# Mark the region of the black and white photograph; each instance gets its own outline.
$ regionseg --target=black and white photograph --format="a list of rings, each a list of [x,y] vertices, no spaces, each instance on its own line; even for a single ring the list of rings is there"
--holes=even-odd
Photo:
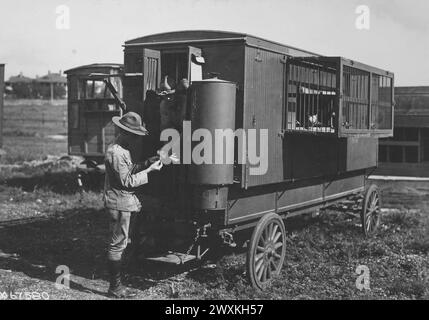
[[[152,310],[154,319],[184,318],[263,317],[277,304],[299,300],[429,300],[429,2],[422,0],[90,0],[0,1],[0,300],[137,300]]]

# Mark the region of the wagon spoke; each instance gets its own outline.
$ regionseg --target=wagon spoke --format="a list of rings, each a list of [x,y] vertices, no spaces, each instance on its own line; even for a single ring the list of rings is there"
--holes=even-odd
[[[283,243],[281,242],[279,242],[274,245],[275,249],[276,250],[277,250],[283,246]]]
[[[373,213],[377,213],[375,212],[379,211],[379,206],[375,205],[377,206],[371,207],[371,208],[370,212]]]
[[[274,243],[276,243],[281,236],[281,232],[278,232],[275,236],[273,240]]]
[[[265,248],[266,244],[265,238],[264,240],[262,237],[262,235],[258,242],[258,247]]]
[[[374,193],[373,192],[371,204],[371,208],[374,208],[376,205],[378,201],[378,198],[376,194]]]
[[[373,192],[370,196],[368,203],[370,204],[369,206],[370,208],[373,204],[374,198],[375,196]]]
[[[374,227],[378,222],[378,213],[374,213],[372,217],[373,217],[373,221]]]
[[[255,265],[257,270],[258,269],[259,269],[261,265],[262,262],[264,262],[264,259],[258,258],[256,256],[255,261],[256,265]],[[264,255],[264,253],[262,253],[262,258]]]
[[[271,279],[272,275],[272,271],[273,271],[271,268],[271,259],[268,263],[267,268],[267,275],[268,279]]]
[[[373,204],[373,208],[375,209],[379,208],[379,200],[377,197]]]
[[[260,268],[257,272],[257,277],[260,281],[262,277],[263,272],[264,274],[265,268],[265,264],[262,264]]]
[[[371,219],[368,215],[367,217],[366,224],[366,230],[369,231],[371,230]]]
[[[256,254],[255,259],[256,262],[260,260],[262,257],[263,259],[264,253],[259,253],[261,254]]]
[[[271,223],[268,227],[268,236],[267,241],[270,241],[272,239],[273,227],[273,223]]]
[[[277,267],[274,260],[270,260],[270,266],[271,266],[274,268],[271,270],[276,271],[277,269]]]
[[[255,270],[258,272],[263,264],[264,262],[264,260],[262,259],[258,261],[257,261],[255,265]]]
[[[278,229],[278,225],[276,224],[273,229],[271,235],[271,239],[269,240],[273,240],[274,242],[277,240],[274,240],[276,234]]]
[[[262,282],[266,282],[267,278],[267,274],[269,267],[267,264],[264,264],[264,270],[262,274]]]
[[[261,243],[262,240],[262,243],[265,247],[266,240],[265,233],[265,229],[261,234],[258,244]]]
[[[281,254],[280,256],[277,252],[273,252],[274,257],[278,258],[276,259],[281,259]]]

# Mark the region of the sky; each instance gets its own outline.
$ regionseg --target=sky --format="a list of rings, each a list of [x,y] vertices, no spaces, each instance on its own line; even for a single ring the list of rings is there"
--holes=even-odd
[[[180,30],[207,29],[242,32],[258,36],[328,56],[342,56],[394,72],[396,77],[396,85],[406,86],[421,85],[429,86],[429,1],[425,0],[197,0],[47,0],[40,1],[21,0],[0,0],[0,63],[6,63],[6,78],[21,73],[29,77],[42,76],[49,71],[56,72],[85,64],[100,62],[123,63],[123,44],[126,40],[155,33]],[[369,8],[369,30],[356,28],[356,21],[360,15],[355,9],[362,4]],[[63,4],[69,8],[69,29],[57,29],[60,14],[55,11]]]

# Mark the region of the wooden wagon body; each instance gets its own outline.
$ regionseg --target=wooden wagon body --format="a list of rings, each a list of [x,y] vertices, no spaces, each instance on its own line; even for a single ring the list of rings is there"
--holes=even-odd
[[[266,143],[256,139],[257,150],[267,146],[267,170],[262,174],[252,174],[252,163],[239,163],[236,150],[233,164],[174,165],[165,167],[158,173],[150,173],[149,184],[141,188],[144,210],[142,229],[142,243],[155,244],[157,251],[169,252],[165,255],[155,255],[151,260],[181,262],[202,257],[214,244],[239,245],[239,231],[253,229],[252,238],[243,240],[248,246],[248,273],[253,285],[260,287],[279,271],[284,258],[285,233],[282,219],[305,212],[313,211],[367,190],[361,202],[364,231],[370,233],[369,213],[379,211],[378,193],[375,188],[366,186],[367,176],[377,165],[378,138],[393,136],[393,99],[394,77],[392,73],[341,57],[328,57],[245,34],[219,31],[180,31],[147,36],[124,42],[123,98],[127,109],[139,112],[152,133],[152,138],[147,138],[133,156],[140,158],[152,155],[159,149],[159,122],[149,110],[158,110],[164,98],[159,94],[161,82],[174,88],[184,78],[191,84],[188,90],[185,116],[183,120],[190,121],[193,131],[199,127],[213,129],[214,122],[223,129],[222,118],[227,124],[233,119],[232,130],[267,130],[268,138]],[[234,104],[229,93],[217,98],[210,93],[213,87],[220,92],[231,83],[235,83]],[[222,81],[210,79],[215,73]]]

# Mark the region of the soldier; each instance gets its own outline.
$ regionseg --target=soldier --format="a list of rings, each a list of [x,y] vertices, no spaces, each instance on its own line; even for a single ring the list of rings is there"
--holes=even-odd
[[[163,165],[158,156],[155,162],[151,161],[147,161],[149,167],[138,165],[133,163],[131,157],[130,150],[137,145],[139,145],[139,137],[149,133],[142,125],[141,117],[134,112],[130,112],[121,117],[113,117],[112,120],[115,125],[119,127],[120,133],[114,142],[109,146],[105,156],[105,162],[106,170],[104,192],[104,204],[110,220],[110,238],[108,246],[108,266],[110,278],[110,286],[108,291],[108,295],[115,298],[129,298],[137,294],[121,285],[121,264],[123,252],[127,246],[131,213],[141,211],[141,204],[136,195],[136,188],[148,182],[148,173],[152,171],[159,171]]]

